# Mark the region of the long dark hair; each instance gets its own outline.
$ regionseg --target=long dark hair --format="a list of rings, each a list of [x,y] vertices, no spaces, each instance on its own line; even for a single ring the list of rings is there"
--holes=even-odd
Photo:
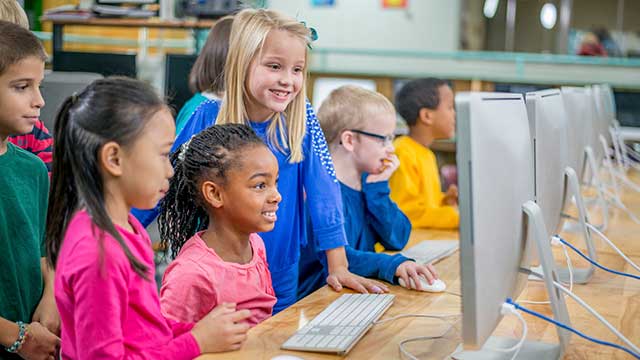
[[[100,231],[100,243],[105,232],[115,238],[122,248],[132,267],[140,276],[147,278],[147,267],[134,256],[116,229],[105,208],[104,183],[100,171],[97,157],[100,149],[105,143],[113,141],[123,146],[131,145],[142,132],[149,119],[166,105],[149,85],[133,79],[122,77],[112,77],[94,81],[82,93],[67,98],[60,109],[55,122],[52,176],[46,226],[46,243],[48,259],[51,265],[55,266],[67,227],[75,211],[81,208],[86,209],[94,224]]]
[[[254,146],[266,146],[249,126],[240,124],[213,125],[194,136],[170,157],[176,171],[170,182],[169,190],[161,202],[161,210],[158,220],[162,248],[170,249],[170,257],[175,258],[186,241],[198,232],[207,228],[209,221],[207,209],[199,187],[202,182],[208,180],[215,180],[224,186],[228,171],[240,165],[241,150]]]
[[[211,30],[199,56],[197,58],[191,70],[189,77],[189,88],[193,93],[209,91],[218,96],[224,91],[224,74],[227,55],[229,47],[229,41],[233,20],[233,16],[228,16],[218,20]]]

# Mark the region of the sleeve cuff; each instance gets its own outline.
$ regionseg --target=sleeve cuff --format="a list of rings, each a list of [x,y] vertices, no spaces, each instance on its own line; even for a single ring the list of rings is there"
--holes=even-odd
[[[406,261],[414,261],[400,254],[394,254],[384,268],[380,275],[382,279],[392,284],[399,284],[395,280],[395,273],[399,265]]]
[[[338,225],[327,228],[314,230],[314,236],[316,240],[316,251],[324,251],[336,248],[345,246],[348,244],[344,230],[343,224]]]
[[[389,182],[387,180],[369,183],[366,182],[365,177],[363,177],[362,182],[362,190],[367,197],[370,194],[375,194],[375,196],[382,196],[380,195],[389,196],[390,192]]]

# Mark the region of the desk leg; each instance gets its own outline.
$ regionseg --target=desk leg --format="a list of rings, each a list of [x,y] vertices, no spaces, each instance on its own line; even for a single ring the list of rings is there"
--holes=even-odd
[[[56,70],[56,58],[55,54],[62,52],[63,48],[63,33],[64,25],[60,24],[55,24],[54,22],[53,27],[52,41],[53,53],[53,69]]]
[[[61,24],[53,24],[53,32],[52,39],[53,51],[54,53],[63,50],[63,30],[64,26]]]

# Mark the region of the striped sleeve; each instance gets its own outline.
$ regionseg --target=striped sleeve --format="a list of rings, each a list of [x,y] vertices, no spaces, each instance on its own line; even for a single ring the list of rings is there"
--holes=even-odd
[[[15,145],[36,155],[45,163],[50,177],[51,173],[53,144],[53,139],[49,131],[44,124],[44,123],[38,120],[29,134],[13,136],[9,137],[9,141]]]

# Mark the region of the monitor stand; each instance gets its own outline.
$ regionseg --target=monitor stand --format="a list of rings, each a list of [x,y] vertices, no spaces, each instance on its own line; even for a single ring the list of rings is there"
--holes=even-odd
[[[587,249],[588,256],[593,260],[597,262],[597,253],[592,239],[591,234],[586,225],[588,222],[588,218],[585,204],[581,194],[579,181],[576,173],[573,168],[567,167],[565,170],[565,199],[563,208],[565,208],[570,199],[574,198],[578,211],[578,227]],[[595,268],[590,262],[586,267],[582,268],[572,267],[573,279],[573,283],[583,284],[587,283],[593,275]],[[566,266],[557,268],[560,280],[565,283],[568,283],[570,279],[568,268]],[[532,271],[543,274],[545,270],[540,266],[530,268]],[[541,281],[538,277],[530,276],[528,280]]]
[[[541,265],[544,272],[544,279],[554,319],[569,326],[570,321],[563,294],[555,288],[553,281],[558,282],[560,278],[556,269],[549,238],[539,205],[532,201],[527,201],[523,206],[523,210],[528,221],[528,239],[535,242]],[[556,326],[559,340],[559,344],[530,341],[525,341],[517,357],[522,360],[561,359],[569,343],[570,337],[570,332]],[[487,349],[488,348],[509,348],[518,343],[519,339],[496,337],[490,337],[486,342],[484,347],[479,350],[470,350],[464,351],[461,344],[451,356],[452,359],[463,360],[507,360],[512,358],[513,353],[505,353]]]
[[[602,232],[606,231],[608,224],[608,208],[602,182],[598,173],[599,169],[597,165],[596,159],[591,146],[586,146],[584,150],[584,160],[583,173],[581,176],[588,172],[589,176],[587,185],[595,187],[597,194],[595,200],[601,209],[602,217],[602,223],[598,225],[593,224]]]

